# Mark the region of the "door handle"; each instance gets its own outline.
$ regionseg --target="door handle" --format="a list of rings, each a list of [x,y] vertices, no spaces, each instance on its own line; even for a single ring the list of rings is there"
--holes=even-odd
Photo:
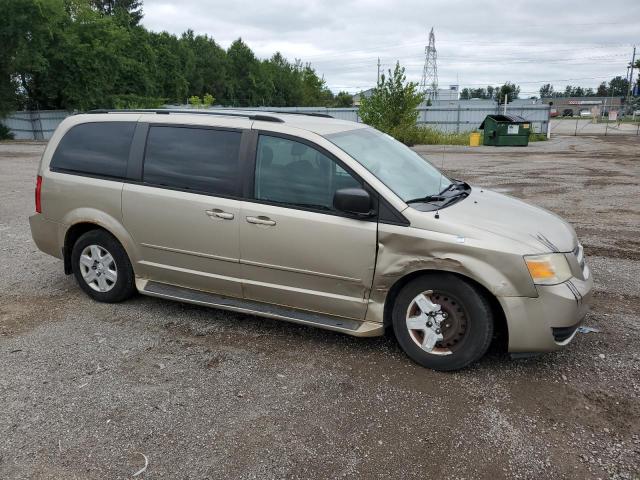
[[[210,217],[215,217],[227,220],[231,220],[235,217],[233,213],[225,212],[219,209],[211,209],[209,210],[205,210],[205,213]]]
[[[261,216],[257,217],[252,216],[248,216],[245,220],[249,223],[261,225],[272,226],[276,225],[276,221],[271,219],[268,217]]]

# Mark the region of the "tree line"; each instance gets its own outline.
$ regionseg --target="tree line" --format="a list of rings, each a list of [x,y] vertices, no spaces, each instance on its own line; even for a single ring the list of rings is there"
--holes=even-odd
[[[464,88],[461,90],[460,99],[464,100],[475,99],[473,98],[493,100],[503,104],[506,98],[507,103],[515,99],[518,99],[520,94],[520,87],[515,84],[507,81],[504,85],[495,87],[490,85],[485,88],[484,87],[476,88]]]
[[[194,97],[211,99],[218,106],[352,106],[352,97],[344,91],[335,96],[310,64],[297,59],[291,62],[277,52],[267,60],[259,59],[240,37],[225,50],[209,35],[198,35],[189,30],[178,36],[165,32],[151,32],[139,24],[143,15],[141,0],[0,0],[0,116],[17,109],[51,109],[84,110],[96,108],[153,108],[165,104],[183,104]]]
[[[601,82],[596,89],[590,88],[585,88],[578,86],[567,85],[563,91],[554,91],[552,84],[546,84],[541,87],[539,92],[541,98],[581,97],[587,97],[626,96],[629,88],[629,80],[617,75],[608,82]]]

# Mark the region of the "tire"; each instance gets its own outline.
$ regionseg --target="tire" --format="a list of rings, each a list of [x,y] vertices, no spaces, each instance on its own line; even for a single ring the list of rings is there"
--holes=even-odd
[[[80,287],[85,293],[96,301],[108,303],[116,303],[126,300],[136,293],[134,273],[126,251],[114,236],[103,230],[91,230],[78,238],[72,249],[71,258],[72,270]]]
[[[451,273],[429,273],[412,280],[402,288],[395,299],[392,311],[392,320],[394,332],[398,342],[409,358],[424,367],[442,371],[450,371],[464,368],[481,358],[487,351],[491,342],[494,328],[493,314],[488,300],[476,286]],[[437,324],[429,319],[437,318],[442,328],[438,330],[443,337],[429,352],[428,342],[425,350],[420,345],[430,333],[426,330],[411,330],[407,322],[425,329],[425,323],[419,323],[426,318],[428,326],[435,331]],[[434,315],[445,313],[447,317],[425,317],[416,302],[419,295],[425,293],[430,302],[441,307]],[[410,319],[416,320],[414,324]]]

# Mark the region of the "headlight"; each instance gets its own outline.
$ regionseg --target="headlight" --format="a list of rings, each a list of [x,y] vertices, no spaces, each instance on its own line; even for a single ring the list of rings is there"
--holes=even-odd
[[[538,285],[555,285],[566,281],[571,278],[572,274],[568,263],[564,254],[560,253],[550,253],[552,254],[534,255],[528,255],[524,257],[525,262],[534,283]]]

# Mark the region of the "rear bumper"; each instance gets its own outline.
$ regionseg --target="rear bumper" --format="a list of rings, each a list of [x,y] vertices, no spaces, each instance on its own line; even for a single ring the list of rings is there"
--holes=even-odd
[[[41,214],[36,214],[28,218],[29,220],[32,236],[32,237],[37,247],[43,252],[58,258],[62,258],[62,247],[59,240],[61,224],[48,220]]]
[[[584,281],[574,278],[562,284],[551,286],[537,286],[539,296],[535,298],[523,297],[504,297],[498,298],[505,313],[509,334],[508,352],[541,352],[558,350],[572,341],[577,329],[589,310],[592,293],[593,281],[591,277]]]

